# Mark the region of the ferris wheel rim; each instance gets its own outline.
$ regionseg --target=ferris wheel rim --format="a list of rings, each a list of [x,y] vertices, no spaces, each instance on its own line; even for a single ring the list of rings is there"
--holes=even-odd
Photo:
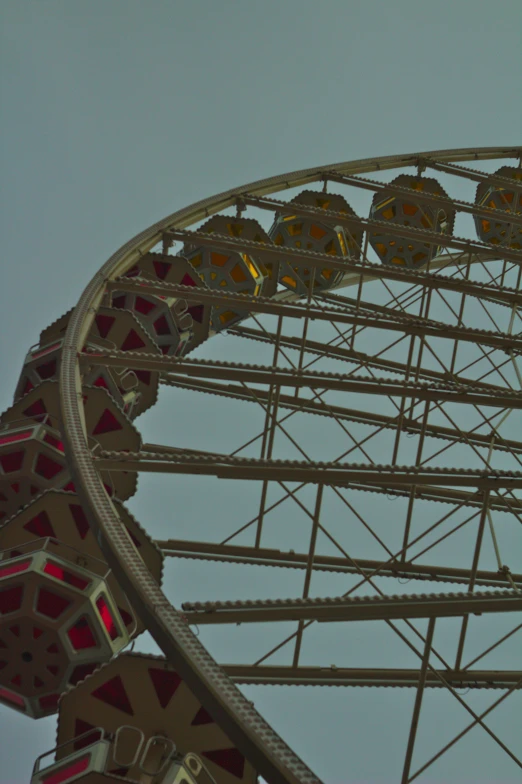
[[[175,212],[139,233],[115,252],[93,277],[81,295],[71,315],[65,335],[60,372],[60,410],[69,465],[84,508],[109,564],[146,620],[146,624],[168,659],[176,648],[178,656],[190,660],[189,670],[180,672],[190,686],[200,686],[204,693],[212,698],[217,720],[235,743],[240,739],[249,759],[263,776],[272,782],[311,782],[319,780],[257,713],[237,688],[231,685],[227,695],[228,677],[187,627],[185,636],[182,619],[139,561],[122,537],[117,541],[118,520],[92,462],[81,410],[81,380],[78,362],[78,353],[94,318],[107,282],[117,277],[161,239],[162,232],[170,227],[183,228],[231,205],[242,194],[273,193],[319,180],[329,173],[354,174],[413,166],[425,159],[446,163],[522,156],[522,148],[489,147],[454,149],[371,158],[300,170],[264,179],[214,195]]]

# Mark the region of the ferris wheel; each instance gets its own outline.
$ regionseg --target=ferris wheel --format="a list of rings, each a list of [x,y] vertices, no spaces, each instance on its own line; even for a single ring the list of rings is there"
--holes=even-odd
[[[57,713],[57,747],[35,762],[32,784],[135,782],[145,784],[204,781],[303,784],[320,780],[303,758],[257,710],[248,691],[253,686],[307,687],[312,712],[317,687],[336,687],[344,694],[376,694],[371,687],[414,695],[410,711],[389,714],[404,740],[400,764],[389,772],[389,781],[418,781],[473,729],[503,751],[516,773],[522,763],[500,729],[489,726],[492,712],[522,687],[522,671],[512,650],[521,627],[522,409],[522,147],[427,152],[355,161],[288,173],[233,189],[180,210],[130,239],[96,274],[74,308],[45,329],[26,357],[11,406],[0,419],[0,704],[36,719]],[[142,515],[139,522],[124,504],[137,493],[139,476],[169,475],[173,501],[157,494],[171,537],[159,539]],[[447,715],[460,710],[468,723],[426,756],[417,754],[419,727],[430,720],[430,699],[448,694]],[[145,442],[134,420],[158,404],[164,443]],[[173,558],[187,578],[175,591],[163,589],[165,557]],[[164,653],[163,658],[126,649],[146,629]],[[484,689],[495,697],[479,712],[466,696]],[[218,596],[224,572],[230,575],[225,596]],[[317,716],[327,734],[329,719]],[[354,775],[345,761],[345,781]]]

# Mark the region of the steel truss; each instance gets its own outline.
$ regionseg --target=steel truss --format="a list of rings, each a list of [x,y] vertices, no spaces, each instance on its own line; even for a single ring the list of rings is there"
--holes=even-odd
[[[412,687],[416,693],[402,776],[403,784],[412,781],[464,734],[479,725],[518,766],[522,764],[486,722],[487,714],[522,686],[520,671],[475,668],[476,664],[515,636],[521,624],[485,646],[464,665],[470,615],[520,611],[522,576],[504,562],[513,556],[499,545],[500,526],[522,523],[522,442],[504,423],[522,404],[520,313],[521,250],[280,201],[272,193],[319,182],[327,190],[329,183],[416,200],[420,209],[443,206],[483,218],[508,221],[506,212],[374,182],[362,175],[410,166],[513,189],[514,181],[461,166],[461,162],[521,157],[521,148],[443,151],[352,162],[296,172],[236,188],[170,215],[135,237],[110,258],[85,289],[69,320],[60,363],[60,405],[68,460],[78,494],[114,574],[165,655],[236,746],[270,784],[318,782],[318,778],[258,713],[236,684]],[[262,483],[259,506],[252,518],[217,543],[168,539],[158,543],[168,555],[196,560],[283,567],[304,573],[301,598],[186,604],[178,611],[151,577],[122,526],[101,481],[100,471],[156,472]],[[174,242],[252,256],[277,267],[282,253],[281,247],[198,230],[196,224],[232,206],[238,220],[251,209],[336,223],[348,232],[366,232],[356,259],[285,246],[284,260],[313,271],[324,267],[342,273],[341,287],[352,287],[353,297],[312,290],[302,299],[282,289],[269,298],[125,277],[127,272],[160,243],[165,253]],[[82,372],[96,366],[159,373],[165,387],[216,396],[216,402],[248,402],[263,424],[233,453],[145,443],[139,452],[90,450],[82,412]],[[187,306],[230,307],[251,315],[249,325],[231,325],[225,339],[232,348],[258,346],[264,363],[166,356],[114,350],[82,351],[99,306],[110,304],[114,291],[181,299]],[[303,666],[300,661],[310,624],[372,620],[386,624],[418,660],[418,669]],[[296,628],[252,663],[218,664],[190,628],[197,624],[290,622]],[[412,774],[413,752],[426,689],[446,689],[473,719],[464,731]],[[442,250],[425,271],[400,269],[377,264],[369,249],[368,233],[385,228],[389,235],[435,245]],[[287,553],[265,544],[274,509],[294,508],[310,528],[309,548]],[[314,413],[341,437],[343,452],[319,460],[301,434]],[[459,584],[467,590],[456,593],[392,596],[383,592],[381,577]],[[374,558],[351,553],[327,508],[332,497],[350,525],[362,530],[376,549]],[[325,600],[313,596],[314,580],[320,572],[349,577],[346,595]],[[436,636],[437,618],[461,617],[454,664]],[[457,533],[469,535],[469,560],[458,565],[440,562],[439,552]],[[504,694],[480,715],[470,708],[459,689],[504,689]],[[399,512],[388,515],[385,522],[361,510],[369,493],[396,500]],[[493,552],[495,568],[481,568],[486,546]],[[275,652],[288,655],[288,665],[265,663]],[[293,449],[299,460],[277,458],[281,445]],[[435,519],[425,517],[426,502],[440,502]],[[418,561],[431,549],[438,551],[430,565]],[[253,537],[250,546],[233,542],[241,533]],[[415,618],[428,618],[427,630],[412,623]],[[343,363],[343,372],[331,373],[331,362]],[[522,224],[521,214],[510,214],[513,227]],[[363,588],[375,594],[365,599],[354,593]],[[358,397],[340,405],[339,395]]]

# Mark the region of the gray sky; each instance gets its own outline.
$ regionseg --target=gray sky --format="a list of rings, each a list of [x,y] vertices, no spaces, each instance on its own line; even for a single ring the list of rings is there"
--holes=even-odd
[[[261,0],[251,4],[236,0],[147,0],[0,0],[1,175],[2,285],[0,291],[0,410],[8,408],[26,350],[38,340],[39,331],[72,306],[94,272],[118,246],[147,225],[182,206],[238,184],[298,168],[364,157],[444,148],[521,144],[522,4],[517,0],[440,0],[436,3],[374,0]],[[410,717],[413,694],[402,691],[329,692],[279,689],[266,694],[251,689],[256,704],[319,773],[331,781],[385,782],[401,763],[405,734],[396,739],[386,711],[395,706]],[[27,782],[34,758],[54,743],[55,719],[34,723],[0,707],[0,782]],[[484,760],[498,754],[498,782],[517,782],[516,769],[488,742],[474,732],[425,781],[483,782]],[[205,574],[182,563],[168,579],[174,601],[181,583],[187,598],[227,597],[235,585],[225,571],[216,570],[212,589],[202,590]],[[155,535],[168,536],[163,505],[153,505],[154,477],[132,507],[144,526],[150,517]],[[162,403],[162,409],[147,417],[147,440],[161,439],[161,411],[174,419],[172,409]],[[436,694],[431,708],[444,724],[451,723],[454,709],[446,695]],[[502,726],[516,749],[516,713],[506,709]],[[252,596],[263,595],[265,575],[249,575]],[[360,755],[361,738],[373,737],[383,744]],[[216,651],[225,650],[227,642],[215,634]],[[300,590],[290,579],[283,596]],[[427,752],[438,745],[421,736]],[[375,650],[386,643],[375,633]],[[185,401],[197,416],[199,403]],[[250,504],[246,490],[242,502],[246,513]],[[326,721],[331,733],[317,735]],[[328,647],[326,635],[316,645]],[[459,714],[456,729],[467,719]]]

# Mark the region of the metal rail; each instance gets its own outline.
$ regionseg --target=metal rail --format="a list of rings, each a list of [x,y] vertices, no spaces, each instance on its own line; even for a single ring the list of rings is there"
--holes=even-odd
[[[522,592],[506,590],[486,593],[462,593],[392,596],[342,597],[235,601],[221,602],[212,601],[191,603],[187,601],[182,605],[187,621],[194,624],[232,624],[313,620],[324,622],[381,620],[403,618],[431,618],[460,616],[467,613],[478,614],[493,612],[509,612],[522,610]]]
[[[363,410],[343,407],[306,398],[280,393],[279,398],[279,406],[293,411],[327,417],[335,416],[338,420],[356,422],[395,430],[397,426],[397,418]],[[224,384],[201,379],[191,380],[179,376],[166,374],[159,380],[163,384],[183,389],[257,403],[261,401],[267,404],[269,397],[269,390],[257,388],[254,391],[243,385]],[[466,443],[490,449],[491,445],[491,435],[468,431],[461,431],[455,428],[427,423],[424,429],[427,436],[456,443]],[[522,444],[517,441],[502,438],[494,441],[493,450],[522,453]],[[418,434],[422,432],[422,423],[417,420],[403,417],[401,426],[405,432]],[[158,451],[152,448],[143,451]],[[462,383],[460,376],[457,382]]]
[[[345,216],[338,223],[347,227],[356,225],[367,230],[402,238],[406,237],[427,244],[454,249],[463,254],[480,256],[485,254],[490,257],[499,253],[501,258],[522,264],[522,251],[508,247],[498,246],[425,230],[390,222],[361,218],[354,216]],[[268,245],[244,240],[238,241],[224,235],[194,231],[180,230],[172,230],[164,234],[165,239],[184,242],[193,247],[204,245],[235,251],[240,246],[245,250],[257,252],[262,258],[269,257],[294,259],[300,263],[321,263],[335,257],[310,251],[293,249],[289,246]],[[252,206],[263,207],[272,211],[279,209],[292,215],[297,212],[288,203],[273,199],[262,199],[246,195],[241,197],[244,202]],[[299,208],[300,213],[318,217],[319,210],[312,208]],[[328,219],[328,211],[325,211],[323,217]]]
[[[445,207],[449,210],[455,210],[469,214],[511,223],[522,226],[522,214],[504,211],[484,205],[480,205],[466,202],[460,199],[454,199],[444,196],[416,190],[395,184],[383,183],[366,178],[337,175],[331,172],[324,176],[325,180],[353,186],[358,188],[388,195],[406,196],[421,204],[426,204],[437,207]],[[493,184],[500,184],[507,189],[506,178],[496,178],[491,176],[487,178]],[[520,187],[518,180],[512,180],[514,190]],[[451,173],[456,174],[454,169]]]
[[[259,313],[283,316],[290,318],[307,319],[353,325],[402,332],[406,334],[444,338],[466,342],[477,343],[515,352],[522,352],[522,340],[515,336],[485,330],[462,327],[398,312],[390,308],[378,307],[372,308],[369,303],[361,302],[357,310],[321,307],[314,303],[305,305],[275,302],[267,298],[255,297],[242,294],[207,292],[185,286],[165,285],[161,286],[139,278],[135,278],[131,281],[119,281],[108,289],[120,291],[137,291],[141,294],[147,294],[182,297],[189,300],[220,306],[230,306],[246,313]]]
[[[450,381],[442,382],[420,382],[336,373],[325,373],[318,371],[302,371],[284,368],[195,359],[182,359],[135,352],[130,360],[128,353],[119,351],[105,352],[90,352],[82,355],[80,365],[102,364],[108,367],[128,368],[130,363],[133,369],[145,370],[191,377],[235,381],[253,384],[276,385],[280,387],[305,388],[315,388],[373,395],[383,395],[402,398],[415,398],[419,400],[445,401],[457,403],[470,403],[494,407],[522,408],[522,392],[510,390],[492,390],[488,386],[482,390],[479,383],[474,387]]]
[[[337,306],[329,307],[321,304],[319,299],[306,304],[295,302],[281,302],[270,298],[230,292],[216,291],[176,284],[168,284],[137,277],[130,279],[123,278],[107,285],[108,291],[129,291],[134,293],[176,297],[190,301],[215,306],[230,306],[249,313],[258,313],[282,316],[286,318],[307,319],[348,324],[356,323],[365,326],[372,326],[377,314],[382,314],[398,324],[417,323],[439,328],[447,326],[442,322],[421,318],[412,314],[399,312],[395,309],[364,302],[357,303],[346,298]],[[368,317],[368,325],[364,319]]]
[[[308,553],[287,552],[266,548],[173,539],[155,541],[165,556],[222,561],[232,563],[248,564],[269,567],[300,569],[306,569]],[[404,562],[384,563],[378,560],[355,558],[351,560],[343,557],[314,554],[313,569],[317,571],[327,571],[352,574],[359,574],[361,570],[377,570],[379,575],[393,578],[468,584],[471,570],[462,568]],[[476,585],[500,588],[506,588],[509,584],[505,573],[485,570],[477,570]],[[522,574],[511,574],[512,581],[522,589]]]
[[[316,686],[361,687],[417,688],[419,679],[419,670],[411,669],[390,669],[354,668],[337,667],[333,665],[329,668],[308,666],[293,667],[264,665],[223,664],[223,668],[236,683],[254,685]],[[444,680],[455,688],[478,689],[504,689],[518,683],[522,676],[522,671],[468,670],[439,670],[435,672],[427,670],[425,686],[431,688],[445,688],[438,675],[443,676]]]
[[[166,235],[169,240],[178,240],[191,244],[194,248],[200,245],[214,247],[231,252],[246,251],[263,260],[267,258],[278,261],[283,255],[285,260],[309,266],[323,266],[346,273],[366,276],[370,279],[379,278],[423,285],[429,288],[452,290],[501,302],[520,303],[519,295],[517,291],[461,279],[448,278],[441,274],[397,268],[368,261],[358,261],[347,258],[298,249],[285,246],[282,252],[281,246],[262,244],[257,242],[244,240],[239,241],[227,236],[194,231],[176,230]],[[484,247],[462,241],[459,245],[460,253],[458,257],[463,264],[469,255],[487,255],[486,261],[500,258],[498,246]],[[501,258],[511,259],[522,265],[522,252],[503,248]],[[428,237],[415,237],[411,229],[413,238],[425,242],[444,236],[430,233]],[[418,229],[419,234],[425,234]],[[400,233],[390,231],[386,233]]]
[[[475,487],[479,489],[522,489],[522,471],[445,468],[365,464],[321,463],[232,457],[212,453],[196,454],[192,452],[150,453],[113,452],[101,450],[93,460],[98,470],[125,471],[135,471],[214,476],[223,479],[266,480],[319,483],[327,485],[347,485],[353,483],[367,483],[378,486],[393,488],[397,486],[426,485],[447,487]]]

